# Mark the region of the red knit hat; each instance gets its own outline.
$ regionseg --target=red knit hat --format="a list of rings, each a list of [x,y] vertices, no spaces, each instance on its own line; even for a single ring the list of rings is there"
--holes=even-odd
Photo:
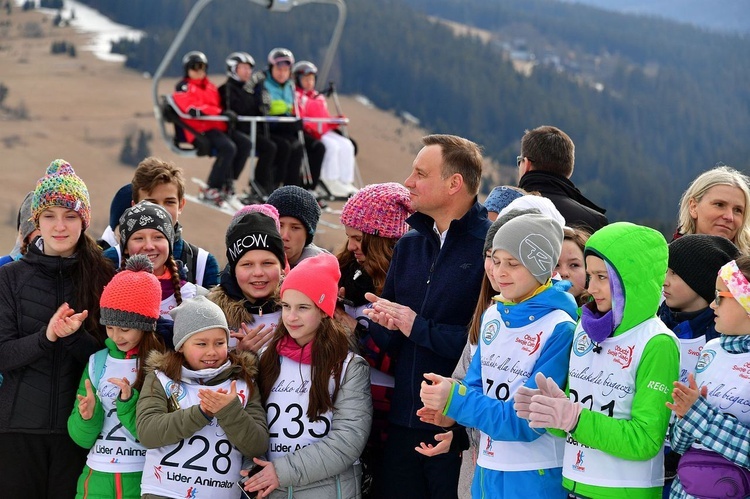
[[[160,316],[161,286],[158,280],[153,274],[153,266],[147,255],[134,255],[127,260],[125,269],[116,274],[110,282],[105,286],[100,299],[100,324],[155,332],[157,320]]]
[[[341,223],[365,233],[385,238],[398,239],[410,229],[405,220],[414,212],[411,206],[409,191],[402,184],[392,183],[372,184],[361,189],[347,201],[342,211],[340,218]]]
[[[285,278],[282,284],[280,295],[282,299],[285,291],[290,288],[299,291],[312,300],[324,312],[333,318],[337,299],[338,285],[341,275],[337,258],[329,253],[322,253],[313,257],[307,258],[298,263]]]

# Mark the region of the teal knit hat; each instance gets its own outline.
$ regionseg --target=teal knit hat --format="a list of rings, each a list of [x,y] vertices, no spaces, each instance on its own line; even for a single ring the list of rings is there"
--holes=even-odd
[[[86,186],[82,179],[76,175],[74,170],[68,162],[62,159],[56,159],[48,167],[45,175],[38,181],[32,198],[31,209],[35,226],[39,228],[39,218],[42,212],[48,208],[57,206],[72,210],[78,213],[82,220],[82,227],[84,231],[90,226],[91,212],[89,193]]]

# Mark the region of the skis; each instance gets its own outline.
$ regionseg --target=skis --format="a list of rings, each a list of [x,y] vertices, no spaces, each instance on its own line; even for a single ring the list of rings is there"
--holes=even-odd
[[[225,214],[233,217],[237,210],[233,209],[225,203],[220,206],[206,200],[201,199],[200,196],[191,195],[186,193],[184,197],[188,200],[195,203],[208,207]],[[202,189],[206,189],[208,187],[206,183],[200,179],[196,177],[192,177],[191,181],[196,184]]]

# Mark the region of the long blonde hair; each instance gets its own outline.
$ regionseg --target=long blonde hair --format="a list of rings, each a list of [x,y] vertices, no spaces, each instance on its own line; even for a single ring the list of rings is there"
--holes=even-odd
[[[750,253],[750,218],[747,214],[747,210],[750,209],[750,178],[735,169],[728,166],[718,166],[703,173],[693,180],[681,197],[679,207],[678,230],[681,235],[695,234],[697,224],[690,214],[690,199],[699,203],[708,190],[717,185],[726,185],[738,188],[743,192],[745,203],[745,210],[742,223],[733,241],[743,254]]]

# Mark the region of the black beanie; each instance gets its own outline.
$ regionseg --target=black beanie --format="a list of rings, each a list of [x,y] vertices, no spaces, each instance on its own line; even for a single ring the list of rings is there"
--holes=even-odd
[[[720,236],[700,234],[682,235],[669,244],[669,268],[676,274],[694,291],[709,303],[714,299],[716,280],[719,271],[722,266],[740,255],[738,248],[729,240]]]
[[[319,220],[321,215],[321,210],[314,196],[306,190],[298,186],[283,186],[272,192],[267,201],[267,203],[273,206],[278,210],[280,218],[287,216],[300,220],[307,230],[306,246],[311,243]]]
[[[271,217],[259,212],[250,212],[230,224],[226,236],[227,249],[226,254],[231,274],[234,275],[234,270],[237,263],[245,253],[254,250],[264,250],[269,251],[277,257],[283,270],[286,260],[282,239],[276,227],[276,222]]]

